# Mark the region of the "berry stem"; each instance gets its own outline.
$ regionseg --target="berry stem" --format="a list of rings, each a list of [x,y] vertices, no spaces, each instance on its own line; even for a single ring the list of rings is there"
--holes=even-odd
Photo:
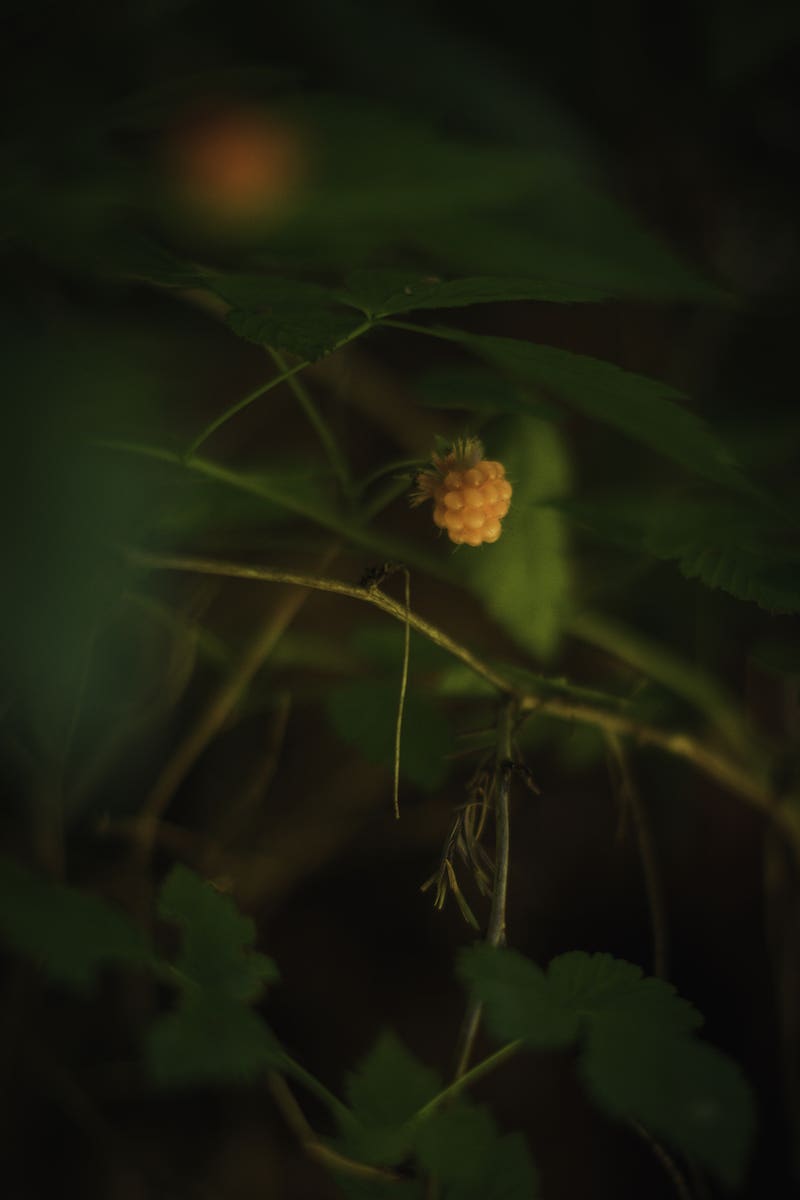
[[[307,388],[295,374],[287,373],[288,369],[284,357],[276,350],[268,347],[268,352],[278,368],[283,374],[287,383],[317,434],[346,498],[352,499],[354,489],[346,459],[337,442],[332,430],[315,404]]]
[[[261,385],[227,408],[206,426],[191,443],[183,455],[184,462],[188,463],[202,444],[218,429],[239,412],[283,382],[293,377],[312,364],[310,360],[304,360],[292,367],[288,368],[272,379]],[[329,352],[332,353],[350,343],[370,330],[375,322],[367,320],[336,342]]]

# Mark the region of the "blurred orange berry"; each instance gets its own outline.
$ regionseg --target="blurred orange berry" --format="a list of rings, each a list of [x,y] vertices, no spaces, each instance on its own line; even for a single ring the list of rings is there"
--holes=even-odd
[[[225,222],[251,221],[271,217],[294,195],[305,173],[304,141],[294,128],[270,118],[260,110],[243,106],[230,106],[190,117],[178,123],[169,136],[166,145],[166,169],[180,202],[200,214]]]

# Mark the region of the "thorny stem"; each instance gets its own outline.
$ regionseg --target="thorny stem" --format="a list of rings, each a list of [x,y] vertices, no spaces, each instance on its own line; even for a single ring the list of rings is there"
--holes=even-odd
[[[593,726],[605,732],[632,739],[640,745],[653,746],[674,757],[682,759],[759,810],[773,825],[797,856],[795,827],[776,805],[765,781],[746,767],[690,734],[665,730],[645,723],[625,714],[606,710],[559,696],[537,694],[528,683],[520,685],[433,625],[377,589],[365,588],[338,580],[277,569],[204,559],[131,550],[128,556],[133,563],[145,568],[187,571],[218,576],[284,583],[340,595],[373,605],[399,621],[404,622],[466,665],[500,692],[516,699],[520,714],[533,711],[562,720]]]
[[[485,941],[489,946],[500,947],[506,943],[506,914],[510,845],[509,801],[513,722],[515,704],[511,698],[503,705],[498,721],[494,779],[495,839],[495,869],[490,911]],[[479,1028],[483,1006],[479,1001],[472,1001],[467,1009],[459,1038],[455,1082],[465,1078]]]

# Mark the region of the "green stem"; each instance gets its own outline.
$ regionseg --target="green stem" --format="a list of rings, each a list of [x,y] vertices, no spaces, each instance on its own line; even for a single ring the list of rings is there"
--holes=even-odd
[[[289,386],[316,432],[325,450],[332,468],[346,496],[351,497],[353,490],[353,486],[346,460],[330,427],[316,406],[308,390],[296,375],[286,374],[288,370],[285,360],[280,353],[272,348],[267,349],[278,369],[283,373]]]
[[[219,428],[239,412],[283,382],[292,378],[311,364],[311,360],[304,360],[293,367],[285,369],[281,374],[255,389],[226,409],[207,425],[190,444],[182,458],[187,463],[203,443]],[[368,319],[334,344],[330,352],[335,352],[372,329],[374,322]]]
[[[516,1040],[502,1047],[491,1055],[476,1064],[440,1092],[415,1113],[411,1120],[415,1124],[424,1121],[437,1109],[450,1100],[455,1098],[466,1088],[477,1082],[517,1053],[523,1046],[522,1040]]]
[[[339,1123],[346,1122],[351,1118],[350,1110],[319,1080],[298,1062],[290,1056],[283,1052],[278,1070],[282,1073],[291,1077],[306,1088],[309,1093],[315,1096],[324,1104]]]
[[[313,507],[273,484],[267,476],[252,476],[236,472],[204,458],[193,458],[184,464],[180,455],[164,448],[145,444],[110,440],[103,440],[97,443],[103,448],[134,454],[184,467],[205,477],[263,499],[316,524],[346,539],[351,543],[373,553],[382,561],[388,558],[405,563],[440,579],[448,579],[447,570],[439,560],[418,549],[415,545],[373,532],[359,520],[340,515],[332,505]],[[384,507],[394,496],[390,494],[381,496],[367,506],[362,519],[367,521]]]
[[[424,462],[418,458],[408,458],[392,461],[377,468],[356,484],[356,491],[362,495],[374,482],[388,474],[408,468],[414,468],[418,471],[424,467]],[[404,491],[407,485],[404,480]]]

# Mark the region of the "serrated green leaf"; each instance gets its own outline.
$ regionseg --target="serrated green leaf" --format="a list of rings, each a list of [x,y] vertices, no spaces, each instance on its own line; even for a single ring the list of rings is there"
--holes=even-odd
[[[551,347],[518,340],[439,330],[442,336],[467,346],[477,354],[518,379],[559,398],[591,419],[602,422],[701,476],[740,490],[748,490],[748,485],[737,469],[730,453],[704,420],[689,408],[676,402],[684,398],[683,393],[670,385],[624,370],[609,362]]]
[[[450,1106],[437,1109],[419,1125],[414,1139],[415,1151],[418,1161],[426,1171],[435,1174],[449,1196],[449,1187],[459,1188],[472,1183],[483,1175],[497,1138],[495,1123],[487,1109],[461,1101]]]
[[[462,551],[452,559],[453,574],[481,598],[489,612],[499,620],[520,645],[544,659],[553,655],[569,608],[570,578],[565,521],[551,509],[539,506],[539,500],[561,495],[569,487],[570,471],[565,444],[553,424],[528,418],[508,418],[487,445],[487,456],[503,462],[514,489],[510,510],[503,523],[503,533],[496,544]]]
[[[326,699],[326,711],[333,727],[342,739],[356,748],[370,761],[392,767],[394,760],[395,735],[399,698],[399,677],[396,683],[367,680],[351,682],[331,690]],[[447,774],[447,756],[452,744],[452,731],[443,713],[422,694],[409,690],[404,711],[400,761],[401,776],[422,789],[430,791],[440,786]]]
[[[352,1111],[354,1124],[343,1130],[348,1148],[358,1157],[367,1162],[394,1166],[408,1154],[414,1138],[414,1130],[407,1122],[441,1090],[441,1080],[435,1072],[420,1062],[391,1031],[386,1031],[380,1036],[368,1055],[346,1081],[345,1092]]]
[[[561,955],[551,961],[547,970],[547,977],[555,1000],[566,1008],[575,1010],[583,1017],[593,1021],[610,1012],[617,1018],[641,1029],[652,1028],[657,1036],[690,1032],[702,1025],[702,1018],[694,1007],[679,997],[671,985],[653,977],[645,977],[638,966],[602,953],[592,954],[576,951]]]
[[[446,281],[430,276],[421,276],[401,271],[363,271],[351,273],[346,280],[347,289],[354,299],[373,316],[381,317],[423,309],[455,308],[487,303],[521,301],[571,302],[578,301],[599,301],[607,298],[607,291],[591,287],[516,277],[477,276]]]
[[[613,545],[675,563],[686,578],[695,578],[711,589],[718,588],[741,600],[750,601],[771,612],[790,613],[800,612],[800,549],[795,531],[771,516],[766,517],[760,508],[711,498],[707,500],[675,498],[656,500],[648,496],[619,501],[597,501],[590,504],[562,500],[557,507],[594,535]]]
[[[196,996],[188,996],[178,1010],[160,1017],[148,1031],[145,1046],[146,1061],[152,1078],[161,1086],[182,1086],[205,1083],[226,1083],[253,1080],[269,1066],[280,1067],[284,1057],[281,1047],[267,1026],[245,1005],[223,996],[202,993]]]
[[[233,275],[218,275],[204,277],[202,284],[232,306],[227,321],[232,330],[245,339],[313,361],[330,352],[362,324],[349,308],[339,304],[335,294],[330,289],[311,283],[267,276]]]
[[[426,407],[442,409],[461,409],[475,413],[512,414],[557,419],[561,415],[557,407],[528,397],[516,384],[491,370],[475,366],[471,367],[443,367],[431,369],[415,381],[415,390]]]
[[[750,1091],[737,1065],[713,1047],[691,1038],[657,1034],[630,1023],[624,1014],[608,1013],[592,1021],[579,1069],[594,1102],[612,1117],[637,1121],[677,1151],[710,1170],[723,1185],[733,1188],[741,1185],[754,1134],[755,1117]]]
[[[472,998],[484,1004],[487,1026],[494,1037],[504,1041],[523,1040],[528,1046],[538,1049],[559,1049],[571,1045],[579,1034],[580,1014],[565,1005],[540,968],[517,952],[510,950],[500,950],[480,944],[461,952],[457,971],[468,986]]]
[[[253,921],[239,913],[230,897],[223,895],[182,864],[172,869],[162,887],[159,898],[158,911],[163,918],[180,924],[184,930],[183,943],[175,965],[184,984],[194,985],[217,998],[246,1002],[257,998],[265,984],[278,979],[278,970],[272,960],[251,950],[257,933]]]
[[[789,613],[800,612],[800,547],[795,533],[768,523],[757,513],[741,507],[696,504],[675,506],[658,511],[645,531],[643,542],[645,551],[677,563],[684,577],[698,579],[710,588],[719,588],[742,600],[753,601],[770,612]]]
[[[153,965],[153,954],[145,936],[123,912],[107,904],[98,897],[45,879],[3,856],[0,860],[0,927],[4,940],[20,953],[32,960],[51,980],[79,991],[86,991],[105,966],[115,963],[146,967]]]

